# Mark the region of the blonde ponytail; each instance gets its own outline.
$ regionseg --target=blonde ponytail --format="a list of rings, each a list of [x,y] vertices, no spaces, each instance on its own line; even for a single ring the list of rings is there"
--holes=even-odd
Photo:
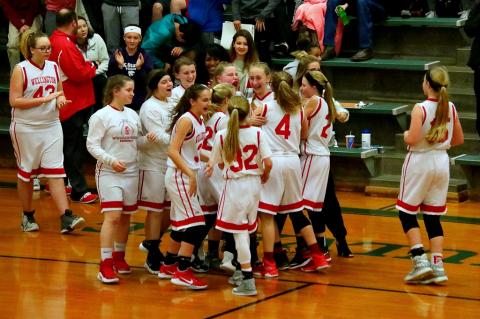
[[[294,92],[292,88],[293,83],[293,79],[290,74],[284,71],[279,72],[274,72],[272,79],[272,89],[275,95],[275,97],[279,105],[285,113],[290,114],[295,114],[299,112],[301,108],[301,101],[299,95]]]
[[[239,132],[240,122],[245,120],[250,112],[250,106],[247,99],[242,96],[234,96],[230,99],[228,109],[230,116],[228,123],[227,134],[224,143],[223,150],[223,154],[224,158],[227,163],[231,163],[235,161],[240,147],[239,138]]]
[[[447,70],[443,67],[438,67],[426,72],[425,78],[433,90],[438,93],[438,97],[437,108],[435,114],[435,120],[432,126],[426,136],[426,140],[431,144],[441,142],[447,138],[448,131],[447,126],[449,119],[449,98],[447,90],[447,87],[449,83],[449,78]]]

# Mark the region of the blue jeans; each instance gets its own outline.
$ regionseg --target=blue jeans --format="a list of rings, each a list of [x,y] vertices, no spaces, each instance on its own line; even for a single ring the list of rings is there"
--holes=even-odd
[[[372,44],[373,24],[374,18],[385,18],[386,14],[385,9],[378,0],[357,0],[357,13],[358,23],[359,45],[360,48],[371,48]],[[334,46],[334,43],[338,18],[335,12],[335,8],[343,1],[340,0],[327,0],[327,9],[325,19],[325,31],[323,44],[326,46]]]

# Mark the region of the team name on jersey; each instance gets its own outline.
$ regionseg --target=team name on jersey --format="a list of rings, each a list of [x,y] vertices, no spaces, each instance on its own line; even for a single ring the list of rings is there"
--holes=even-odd
[[[40,76],[38,77],[33,78],[29,81],[31,81],[31,85],[50,84],[56,84],[57,82],[57,81],[56,77],[50,76]]]
[[[112,136],[113,140],[117,140],[122,143],[125,142],[131,142],[135,141],[138,137],[136,133],[135,132],[134,125],[125,120],[123,120],[121,124],[121,135],[119,136]]]

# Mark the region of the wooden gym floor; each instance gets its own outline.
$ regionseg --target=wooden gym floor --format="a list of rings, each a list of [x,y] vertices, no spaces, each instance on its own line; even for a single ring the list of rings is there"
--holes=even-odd
[[[449,213],[444,218],[446,270],[449,278],[448,284],[444,286],[405,285],[402,279],[412,266],[407,256],[408,248],[391,198],[366,197],[357,193],[338,192],[349,234],[347,238],[355,255],[352,259],[338,258],[334,243],[330,248],[333,259],[332,268],[324,273],[305,274],[299,271],[282,271],[279,279],[257,279],[258,297],[233,297],[226,273],[214,272],[204,276],[210,285],[206,291],[192,291],[180,288],[147,273],[142,266],[146,255],[137,248],[143,237],[144,212],[134,214],[127,251],[127,260],[134,268],[133,274],[121,277],[120,285],[105,286],[96,279],[99,256],[99,231],[102,220],[98,204],[90,205],[72,204],[75,213],[84,216],[87,222],[84,228],[69,235],[59,235],[59,223],[50,196],[44,192],[35,192],[36,217],[41,231],[34,233],[21,233],[20,228],[20,206],[14,187],[0,188],[0,213],[2,220],[0,227],[0,318],[143,318],[155,317],[168,318],[434,318],[480,318],[480,215],[480,202],[449,203]],[[292,255],[294,247],[291,228],[289,224],[283,240]],[[161,244],[164,251],[167,239]]]

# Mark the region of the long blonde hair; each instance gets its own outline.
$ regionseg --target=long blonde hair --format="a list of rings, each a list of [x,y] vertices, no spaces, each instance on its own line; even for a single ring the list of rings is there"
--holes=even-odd
[[[235,87],[230,84],[226,83],[216,84],[212,89],[211,103],[207,112],[204,116],[204,121],[208,121],[216,111],[217,113],[221,107],[221,105],[226,99],[230,99],[235,93]]]
[[[448,133],[447,126],[449,114],[449,98],[447,90],[449,83],[449,77],[447,69],[444,67],[436,67],[426,72],[425,79],[433,90],[438,94],[438,100],[434,123],[426,135],[426,140],[432,144],[444,140]]]
[[[32,58],[32,54],[30,50],[31,48],[35,48],[37,40],[40,38],[44,37],[48,39],[47,35],[41,32],[36,32],[31,29],[29,29],[23,33],[22,34],[20,38],[19,45],[20,52],[21,52],[25,59],[30,59]]]
[[[292,87],[293,83],[293,79],[289,73],[283,71],[273,73],[271,86],[276,98],[277,102],[284,112],[291,114],[295,114],[299,112],[301,108],[301,100],[298,94],[293,91]]]
[[[329,123],[334,123],[336,116],[336,111],[335,106],[333,100],[333,90],[330,83],[323,73],[319,71],[308,71],[304,76],[310,85],[315,86],[318,92],[319,96],[323,96],[327,103],[329,111]]]
[[[239,130],[240,122],[245,120],[250,112],[250,106],[247,99],[242,96],[233,96],[229,102],[228,109],[230,116],[228,123],[227,133],[223,147],[223,154],[224,158],[227,163],[231,163],[235,161],[238,152],[240,148],[239,137]]]

